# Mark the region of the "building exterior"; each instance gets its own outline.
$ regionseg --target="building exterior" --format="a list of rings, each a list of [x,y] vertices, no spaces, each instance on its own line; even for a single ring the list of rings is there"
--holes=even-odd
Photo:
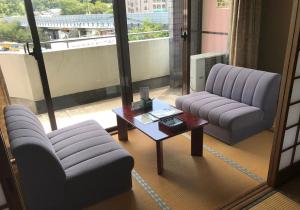
[[[139,13],[156,12],[166,12],[167,10],[167,1],[165,0],[126,0],[127,10],[128,13]]]

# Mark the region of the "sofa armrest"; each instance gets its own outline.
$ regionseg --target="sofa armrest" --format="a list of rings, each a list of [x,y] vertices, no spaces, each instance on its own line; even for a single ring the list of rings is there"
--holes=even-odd
[[[36,209],[63,209],[62,205],[64,198],[64,189],[66,180],[66,176],[64,171],[61,165],[58,160],[49,149],[33,142],[29,144],[19,144],[23,141],[12,141],[11,144],[16,161],[19,171],[22,188],[25,194],[26,205],[31,209],[35,210]]]

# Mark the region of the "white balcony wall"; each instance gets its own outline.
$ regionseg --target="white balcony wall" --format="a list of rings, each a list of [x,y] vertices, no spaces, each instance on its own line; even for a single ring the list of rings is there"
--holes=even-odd
[[[24,54],[14,53],[0,53],[0,66],[2,70],[8,89],[9,95],[12,97],[28,99],[34,99],[34,95],[32,88],[32,79],[36,78],[30,78],[33,73],[34,72],[38,73],[32,56]]]
[[[113,86],[119,85],[119,78],[117,56],[116,45],[99,46],[44,52],[44,58],[50,87],[52,96],[55,97]],[[43,100],[43,96],[41,84],[39,77],[37,64],[32,56],[26,54],[6,53],[0,53],[0,64],[7,84],[10,97],[20,98],[34,101]],[[169,38],[130,42],[130,51],[133,81],[140,81],[169,75]]]

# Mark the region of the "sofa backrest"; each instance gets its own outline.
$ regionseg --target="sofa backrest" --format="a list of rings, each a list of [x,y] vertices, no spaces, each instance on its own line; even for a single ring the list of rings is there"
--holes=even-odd
[[[17,148],[13,146],[21,146],[18,142],[22,141],[22,138],[31,137],[33,138],[26,143],[34,143],[48,150],[50,154],[54,152],[53,148],[44,130],[42,125],[38,119],[30,110],[23,106],[19,105],[12,105],[5,107],[4,111],[6,123],[11,144],[12,144],[12,150]]]
[[[206,85],[205,91],[221,96],[253,106],[257,107],[264,111],[266,118],[274,118],[277,106],[277,102],[280,85],[280,75],[275,73],[268,72],[245,68],[222,64],[217,64],[212,67],[207,80]]]
[[[41,124],[37,117],[28,109],[19,105],[9,105],[4,110],[4,114],[12,152],[15,158],[20,173],[21,181],[25,195],[26,204],[27,203],[31,209],[39,209],[39,207],[35,206],[38,202],[55,202],[56,198],[50,199],[53,195],[58,196],[63,191],[62,188],[66,179],[64,171],[58,158],[55,153],[54,149]]]

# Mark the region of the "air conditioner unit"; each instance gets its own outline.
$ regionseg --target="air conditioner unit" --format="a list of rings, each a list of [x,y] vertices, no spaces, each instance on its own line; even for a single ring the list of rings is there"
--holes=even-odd
[[[205,88],[206,81],[210,70],[211,70],[212,66],[218,63],[221,63],[228,64],[228,54],[224,53],[203,53],[205,54],[200,54],[191,56],[190,63],[190,82],[191,92],[196,91],[203,91]]]

